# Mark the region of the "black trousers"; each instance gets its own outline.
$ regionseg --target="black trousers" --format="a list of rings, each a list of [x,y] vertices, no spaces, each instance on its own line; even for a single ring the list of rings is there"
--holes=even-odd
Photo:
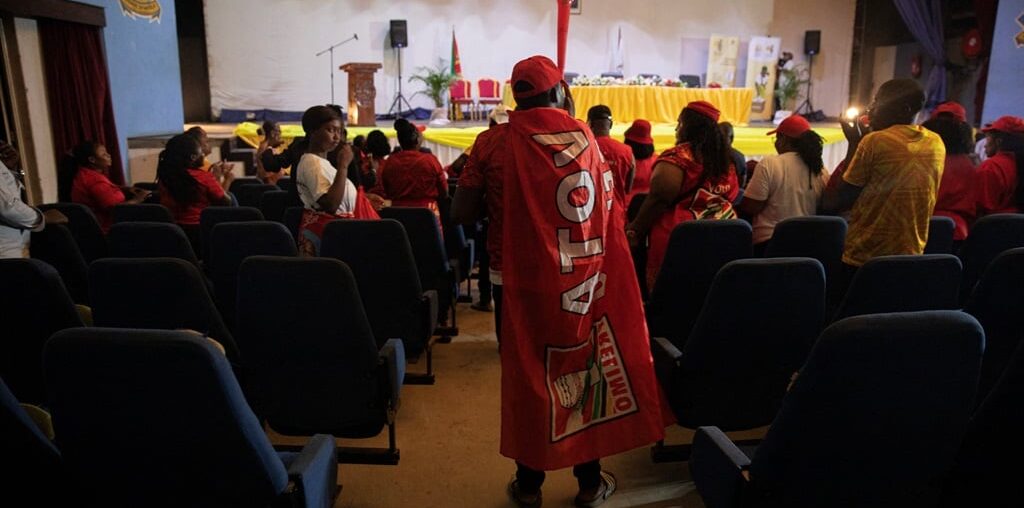
[[[501,337],[501,326],[502,304],[502,285],[498,284],[492,284],[492,291],[494,302],[494,311],[495,333],[500,347]]]
[[[489,277],[489,255],[486,247],[488,232],[489,220],[483,220],[474,241],[474,246],[478,249],[479,271],[478,287],[479,291],[479,303],[483,304],[490,303],[492,299],[492,284]]]
[[[599,460],[578,464],[573,467],[573,474],[577,479],[580,491],[597,488],[601,482],[601,468]],[[517,469],[516,477],[519,483],[520,490],[526,493],[531,494],[537,492],[541,487],[545,479],[545,472],[534,470],[516,461]]]

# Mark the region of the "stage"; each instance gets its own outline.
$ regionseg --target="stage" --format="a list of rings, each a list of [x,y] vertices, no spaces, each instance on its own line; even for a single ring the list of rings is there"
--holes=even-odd
[[[477,123],[460,123],[442,127],[428,127],[422,132],[425,144],[439,159],[443,165],[450,164],[473,143],[477,135],[488,127]],[[735,127],[734,147],[750,159],[759,159],[765,155],[774,154],[774,136],[765,135],[775,127],[770,124],[742,127]],[[831,172],[845,156],[847,144],[840,128],[834,123],[813,124],[814,130],[826,140],[822,157],[827,171]],[[246,122],[239,124],[202,124],[212,137],[236,136],[246,144],[254,148],[258,146],[260,137],[257,133],[260,124]],[[660,123],[652,125],[652,134],[657,152],[667,149],[675,144],[675,123]],[[352,140],[355,136],[368,134],[372,130],[379,129],[394,142],[395,133],[389,124],[382,123],[376,127],[348,127],[348,139]],[[304,135],[301,126],[294,124],[281,124],[282,136],[287,143],[295,137]],[[612,136],[621,141],[628,124],[621,123],[613,127]]]

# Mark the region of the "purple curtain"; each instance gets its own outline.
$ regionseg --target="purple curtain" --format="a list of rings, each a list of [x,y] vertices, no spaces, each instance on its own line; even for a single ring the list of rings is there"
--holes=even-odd
[[[927,79],[925,88],[926,96],[926,110],[930,110],[940,103],[946,100],[946,61],[943,22],[940,0],[894,0],[895,5],[905,23],[917,41],[934,63]]]

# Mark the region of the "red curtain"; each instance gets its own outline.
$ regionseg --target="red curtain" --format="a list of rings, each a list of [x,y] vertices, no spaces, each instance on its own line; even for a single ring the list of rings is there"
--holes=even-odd
[[[54,146],[58,161],[77,144],[87,140],[93,140],[103,144],[111,155],[113,163],[110,172],[110,179],[117,184],[123,184],[124,180],[106,64],[100,29],[92,26],[52,20],[39,20],[38,25],[47,87],[47,91]]]

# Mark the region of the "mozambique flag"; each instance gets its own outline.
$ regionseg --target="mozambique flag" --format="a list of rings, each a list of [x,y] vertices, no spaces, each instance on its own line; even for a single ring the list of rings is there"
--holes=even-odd
[[[452,33],[451,60],[451,72],[453,76],[462,77],[462,70],[458,47],[454,30],[453,28]]]

